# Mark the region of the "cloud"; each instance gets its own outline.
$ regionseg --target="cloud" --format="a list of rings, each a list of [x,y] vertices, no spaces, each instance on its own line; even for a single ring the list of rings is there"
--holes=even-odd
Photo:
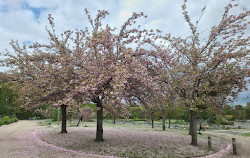
[[[41,43],[48,43],[48,35],[44,29],[48,24],[48,14],[52,14],[55,19],[55,22],[57,33],[61,33],[68,29],[76,30],[76,28],[81,29],[90,26],[87,17],[84,12],[84,8],[88,8],[91,16],[95,16],[98,10],[107,10],[111,13],[104,21],[104,25],[108,24],[118,28],[131,16],[134,11],[138,13],[143,12],[149,17],[146,19],[141,19],[137,22],[148,29],[156,29],[157,28],[163,31],[163,33],[171,33],[175,36],[186,37],[191,34],[189,27],[185,21],[182,14],[181,5],[183,4],[183,0],[176,0],[178,1],[169,0],[107,0],[52,0],[0,0],[0,17],[1,21],[0,26],[0,51],[7,49],[11,50],[9,43],[11,39],[17,40],[21,43],[30,43],[37,41]],[[187,4],[189,14],[193,23],[200,18],[201,10],[206,5],[206,10],[200,21],[199,28],[199,32],[202,32],[201,37],[206,38],[212,26],[217,24],[221,19],[225,6],[231,0],[225,0],[221,1],[215,0],[189,0]],[[250,10],[249,1],[247,0],[236,0],[239,4],[238,9],[234,9],[231,13],[238,13],[243,11]],[[242,95],[249,95],[242,91]],[[250,34],[250,30],[246,33]]]

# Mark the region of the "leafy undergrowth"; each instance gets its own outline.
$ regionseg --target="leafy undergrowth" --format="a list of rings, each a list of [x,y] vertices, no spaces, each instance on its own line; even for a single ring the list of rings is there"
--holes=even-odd
[[[2,118],[0,118],[0,126],[3,125],[7,124],[5,125],[10,124],[14,122],[17,122],[18,120],[19,119],[15,117],[11,118],[7,116],[6,116]]]
[[[220,150],[221,149],[226,147],[225,143],[218,139],[214,138],[212,143],[213,147],[212,151],[207,150],[207,138],[203,136],[198,136],[198,142],[199,146],[195,147],[190,145],[190,136],[186,134],[182,131],[172,130],[162,131],[155,129],[151,129],[146,126],[136,126],[135,124],[133,129],[131,125],[123,124],[125,125],[115,125],[105,124],[104,131],[104,137],[105,141],[101,142],[96,142],[94,141],[96,129],[93,123],[87,123],[87,127],[68,127],[68,134],[63,134],[59,133],[60,129],[59,127],[55,127],[47,128],[41,131],[39,131],[38,135],[42,140],[54,145],[68,149],[72,149],[77,151],[95,154],[106,155],[110,155],[122,157],[141,157],[145,158],[158,157],[167,157],[171,158],[186,157],[191,157],[208,155]]]

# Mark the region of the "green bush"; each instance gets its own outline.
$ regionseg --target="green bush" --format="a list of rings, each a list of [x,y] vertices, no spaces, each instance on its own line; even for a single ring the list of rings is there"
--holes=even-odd
[[[15,117],[11,118],[7,116],[6,116],[2,118],[0,118],[0,125],[10,124],[11,123],[16,122],[19,120]]]
[[[5,124],[4,123],[4,122],[1,118],[0,120],[0,126]]]
[[[17,116],[16,118],[15,116],[13,119],[14,122],[17,122],[18,120]]]
[[[4,120],[4,124],[6,124],[6,125],[11,123],[10,120]]]
[[[4,121],[5,120],[11,119],[7,116],[3,117]]]
[[[217,116],[215,123],[215,124],[220,125],[232,125],[233,123],[229,121],[223,116],[219,115],[221,116]]]

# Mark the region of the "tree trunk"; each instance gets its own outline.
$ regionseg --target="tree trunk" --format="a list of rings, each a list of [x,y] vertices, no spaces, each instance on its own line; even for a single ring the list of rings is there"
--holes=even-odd
[[[191,144],[192,145],[196,146],[198,145],[197,142],[197,124],[196,115],[196,111],[192,110],[190,110],[190,119],[191,117],[190,123],[190,127],[191,131],[190,129],[192,139]]]
[[[103,108],[101,100],[98,98],[96,104],[97,104],[97,108],[99,108],[97,111],[97,124],[96,137],[95,141],[104,141],[103,136]]]
[[[114,113],[113,119],[113,123],[116,124],[116,115]]]
[[[152,110],[151,116],[152,128],[154,128],[154,112]]]
[[[165,128],[165,112],[162,108],[162,130],[165,130],[166,126]]]
[[[60,108],[58,108],[58,116],[57,117],[58,125],[59,127],[60,119]]]
[[[192,128],[193,120],[192,122],[193,118],[191,116],[191,110],[189,111],[190,115],[189,122],[190,123],[189,134],[190,135],[192,135],[193,130],[192,132],[193,129]]]
[[[78,127],[80,123],[81,120],[82,122],[82,118],[79,118],[79,120],[77,124]]]
[[[62,104],[64,105],[61,105],[62,113],[62,124],[61,128],[62,126],[61,133],[67,133],[66,126],[67,117],[66,116],[66,105]]]
[[[172,104],[169,104],[168,109],[168,119],[169,123],[168,128],[170,128],[171,124],[171,109],[170,105]]]
[[[168,121],[169,119],[169,124],[168,128],[170,128],[171,124],[171,118],[169,114]]]

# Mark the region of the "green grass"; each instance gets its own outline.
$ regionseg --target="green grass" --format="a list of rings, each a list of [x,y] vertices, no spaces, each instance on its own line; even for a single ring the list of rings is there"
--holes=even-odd
[[[250,137],[250,132],[246,133],[241,134],[241,136]]]

